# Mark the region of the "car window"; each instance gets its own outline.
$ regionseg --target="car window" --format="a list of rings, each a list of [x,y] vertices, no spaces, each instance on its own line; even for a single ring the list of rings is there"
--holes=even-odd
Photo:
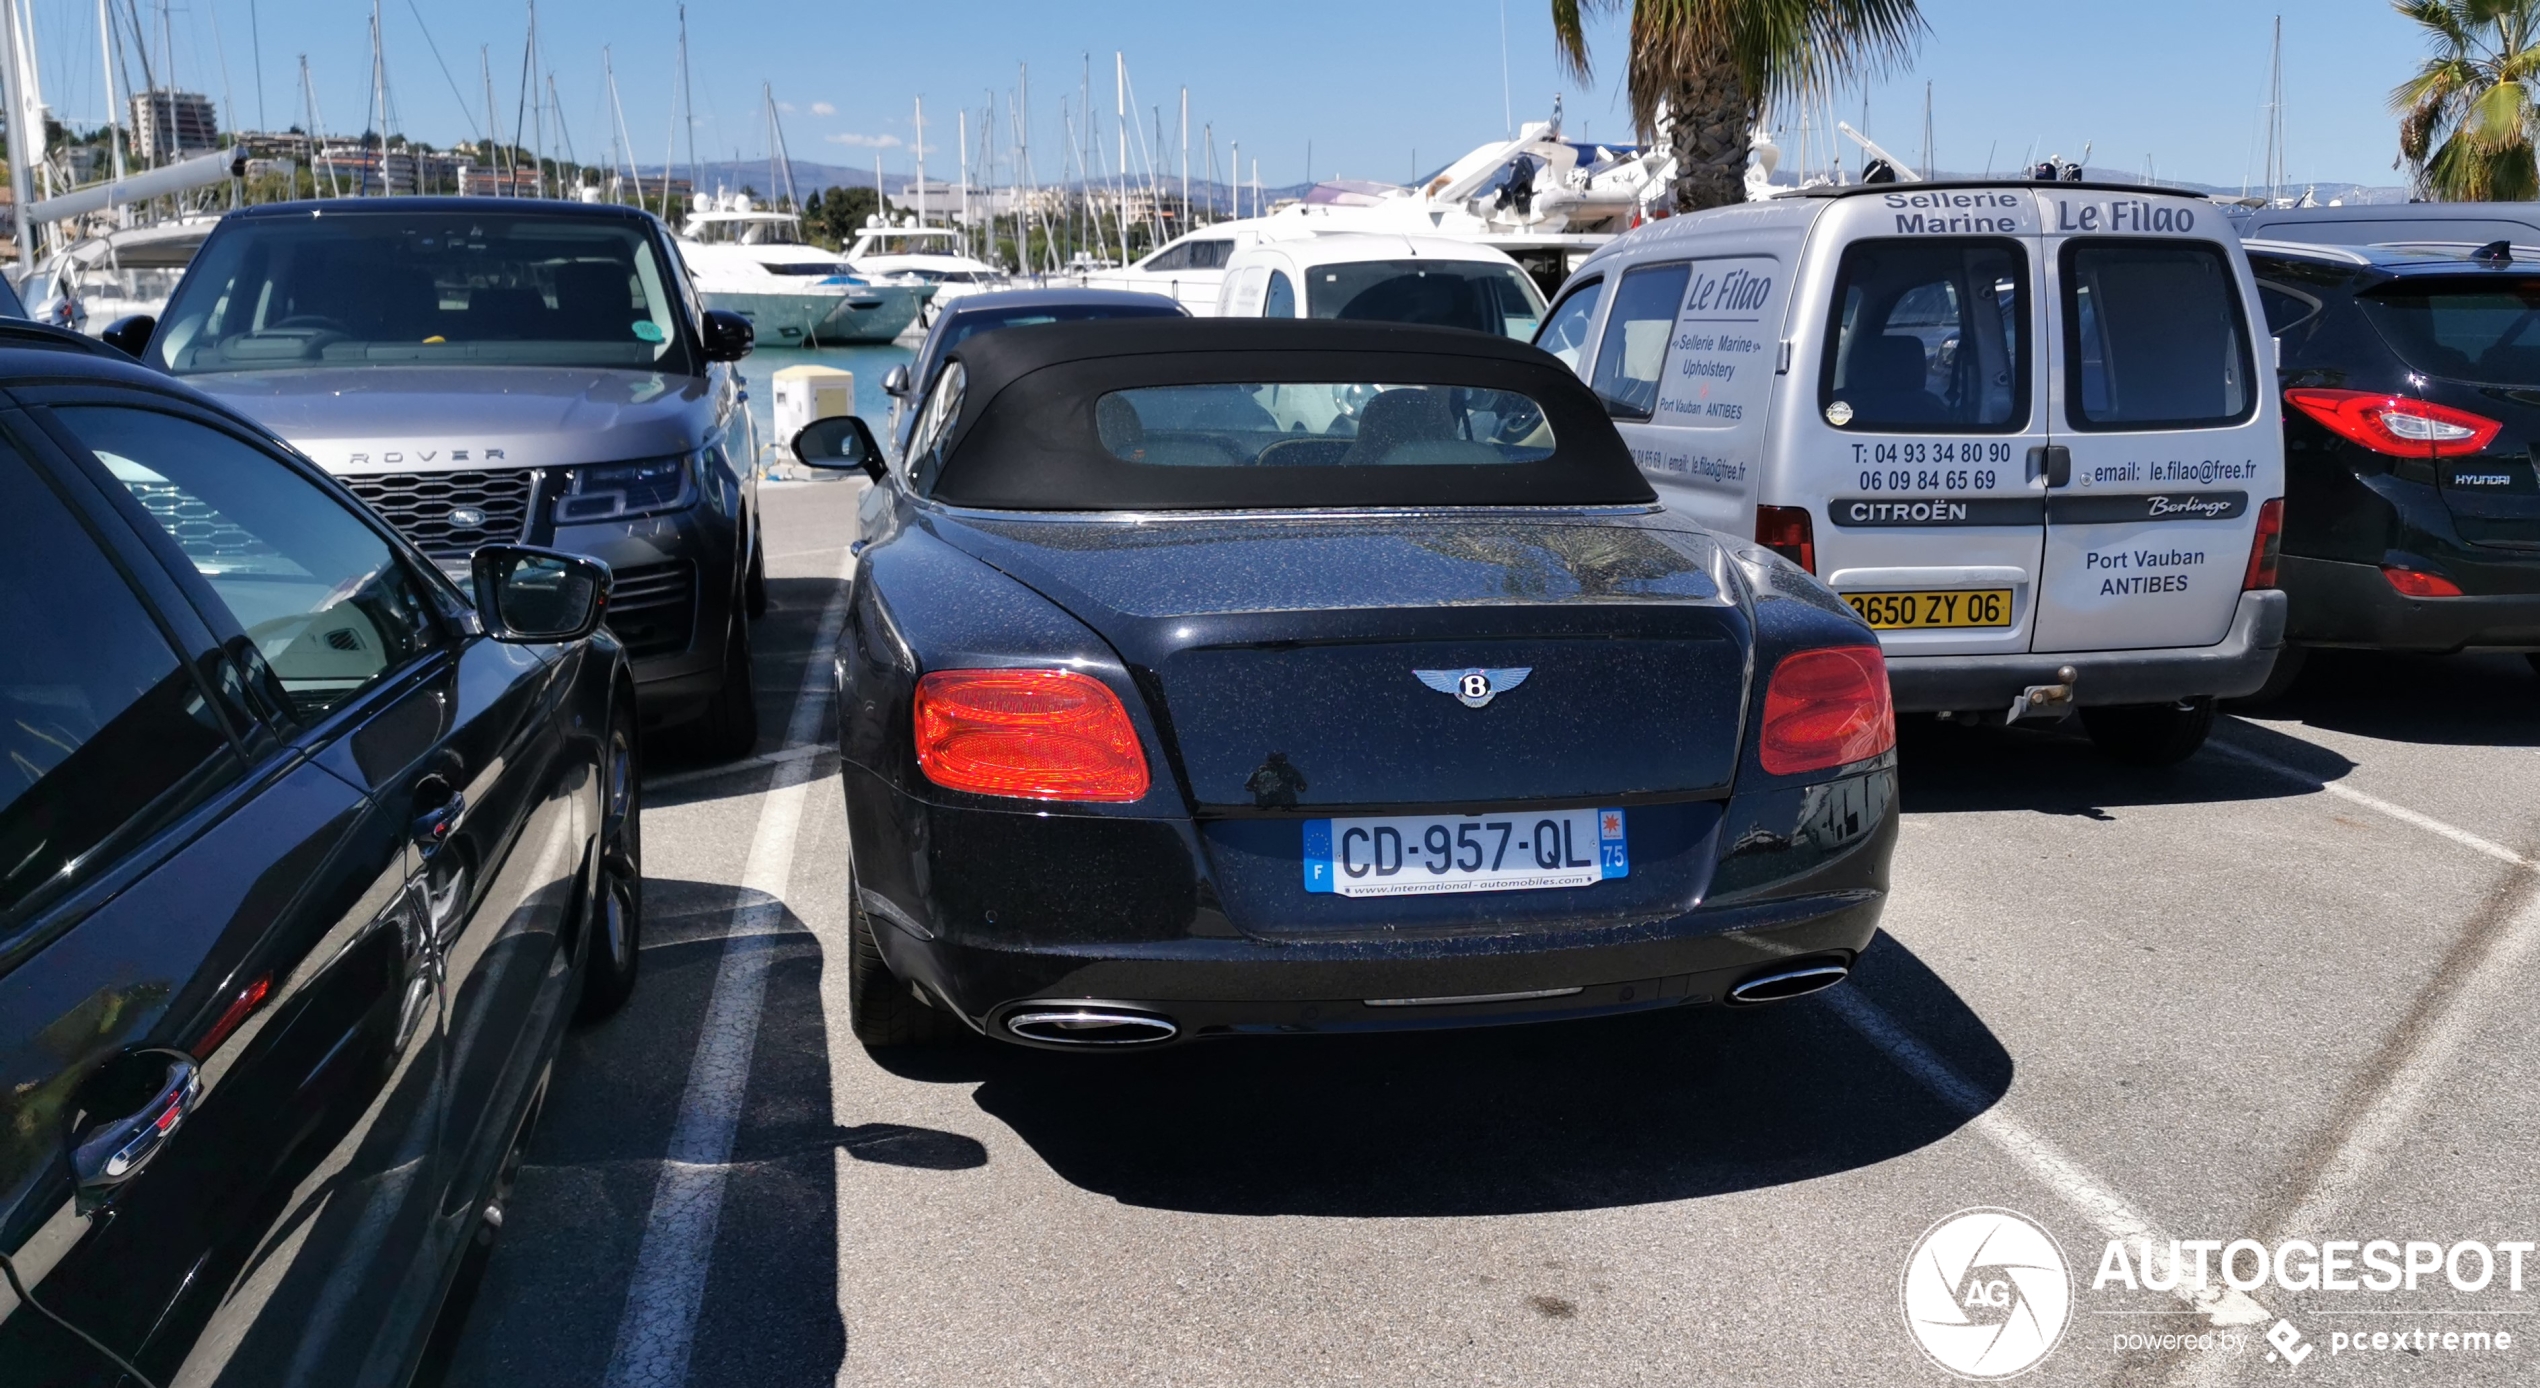
[[[1595,312],[1603,294],[1604,282],[1597,279],[1575,289],[1553,308],[1536,337],[1536,345],[1551,353],[1584,377],[1584,363]]]
[[[2029,315],[2026,254],[2015,241],[1970,239],[1931,241],[1868,240],[1849,246],[1839,268],[1826,353],[1820,376],[1820,410],[1838,427],[1900,431],[1973,430],[2005,433],[2025,426],[2028,417]]]
[[[1653,410],[1668,343],[1686,291],[1689,267],[1684,261],[1638,268],[1622,276],[1602,335],[1591,385],[1614,417],[1645,421]]]
[[[2402,279],[2361,297],[2366,316],[2401,359],[2418,372],[2449,379],[2519,387],[2540,385],[2540,278],[2485,276],[2459,278]]]
[[[1523,394],[1486,388],[1354,382],[1273,382],[1156,386],[1106,393],[1096,400],[1095,420],[1102,444],[1117,460],[1148,466],[1189,467],[1284,466],[1494,466],[1538,462],[1552,457],[1555,443],[1541,407]]]
[[[1230,256],[1233,244],[1230,239],[1203,239],[1184,242],[1164,249],[1139,268],[1148,271],[1186,271],[1224,268]]]
[[[169,414],[119,406],[65,406],[54,412],[171,537],[256,647],[300,717],[312,721],[443,641],[423,590],[379,533],[327,492],[271,456],[220,430]]]
[[[28,906],[41,889],[124,831],[154,821],[153,807],[184,799],[237,770],[230,743],[208,698],[134,593],[66,506],[18,455],[0,446],[0,649],[8,653],[0,663],[0,921]]]
[[[2260,303],[2270,334],[2280,335],[2306,321],[2320,310],[2320,302],[2304,294],[2262,281],[2258,285]]]
[[[1312,267],[1307,273],[1309,315],[1317,318],[1408,323],[1460,328],[1524,340],[1532,337],[1540,317],[1542,303],[1529,278],[1515,265],[1482,261],[1390,260],[1336,263]]]
[[[2075,241],[2065,246],[2063,288],[2067,350],[2067,414],[2072,425],[2084,430],[2211,427],[2241,422],[2254,409],[2253,359],[2233,268],[2218,245],[2189,243]]]
[[[1291,318],[1296,316],[1296,296],[1294,286],[1284,272],[1273,270],[1270,274],[1262,316],[1272,318]]]
[[[950,425],[960,414],[966,386],[966,369],[960,361],[945,364],[916,420],[905,455],[911,487],[924,491],[940,469],[941,459],[939,446]]]

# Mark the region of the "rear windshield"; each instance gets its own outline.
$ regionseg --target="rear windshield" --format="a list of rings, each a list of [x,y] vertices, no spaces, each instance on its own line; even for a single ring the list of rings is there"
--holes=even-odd
[[[1542,313],[1542,301],[1531,280],[1516,266],[1483,262],[1399,260],[1340,263],[1312,267],[1306,271],[1308,316],[1315,318],[1393,322],[1461,328],[1530,341]]]
[[[2068,423],[2083,431],[2215,427],[2245,422],[2254,410],[2253,359],[2236,276],[2221,247],[2210,243],[2095,241],[2069,242],[2063,254]]]
[[[947,351],[978,334],[1003,328],[1053,323],[1122,318],[1179,316],[1179,310],[1169,305],[1080,304],[961,313],[948,329],[939,350]]]
[[[640,224],[619,218],[584,218],[491,211],[463,215],[328,212],[324,215],[233,221],[215,233],[186,275],[152,339],[150,359],[175,374],[292,369],[311,365],[375,363],[612,367],[688,374],[688,355],[673,302],[675,283]]]
[[[2417,372],[2452,380],[2523,387],[2540,384],[2540,279],[2513,277],[2408,280],[2388,285],[2360,298],[2366,314],[2393,351]]]
[[[1819,409],[1838,428],[1903,432],[2015,432],[2027,423],[2029,369],[2027,259],[2018,242],[1990,239],[1904,241],[1880,239],[1856,242],[1846,250],[1839,272],[1820,384]]]
[[[1514,392],[1467,387],[1350,383],[1250,383],[1162,386],[1108,393],[1096,403],[1097,428],[1103,445],[1116,459],[1146,466],[1189,467],[1286,466],[1498,466],[1542,461],[1553,455],[1553,439],[1540,405]]]

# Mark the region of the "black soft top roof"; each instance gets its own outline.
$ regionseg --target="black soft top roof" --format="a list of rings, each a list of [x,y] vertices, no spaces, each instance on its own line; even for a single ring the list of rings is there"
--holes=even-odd
[[[947,504],[1013,510],[1235,509],[1240,508],[1648,504],[1656,499],[1597,398],[1562,361],[1529,344],[1465,330],[1355,321],[1156,317],[1069,322],[1004,329],[968,340],[947,355],[967,371],[963,404],[936,461],[914,460],[919,489]],[[1457,386],[1513,392],[1536,402],[1552,430],[1555,452],[1544,461],[1484,466],[1288,466],[1166,467],[1124,462],[1100,443],[1094,404],[1105,393],[1148,386],[1319,382]]]

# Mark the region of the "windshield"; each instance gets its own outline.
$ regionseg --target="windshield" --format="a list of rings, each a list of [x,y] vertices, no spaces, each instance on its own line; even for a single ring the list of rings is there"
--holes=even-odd
[[[687,374],[691,369],[667,270],[641,225],[625,219],[506,213],[433,214],[337,213],[231,221],[213,236],[174,296],[149,349],[152,362],[175,374],[274,370],[351,363],[500,364],[625,368]]]
[[[1516,266],[1477,261],[1394,260],[1326,264],[1306,270],[1308,315],[1316,318],[1407,323],[1462,328],[1531,341],[1544,305],[1531,280]]]
[[[1184,316],[1179,309],[1168,304],[1155,305],[1081,304],[960,313],[946,329],[946,336],[937,351],[946,352],[977,335],[998,329],[1054,323],[1106,319]]]
[[[2360,298],[2367,315],[2391,348],[2414,370],[2446,379],[2510,386],[2540,386],[2540,296],[2540,279],[2484,276],[2475,278],[2409,279],[2389,285]]]
[[[1194,467],[1275,466],[1496,466],[1537,462],[1553,456],[1553,438],[1540,405],[1518,393],[1483,388],[1350,382],[1178,385],[1110,392],[1097,401],[1096,422],[1103,445],[1119,460],[1148,466]]]

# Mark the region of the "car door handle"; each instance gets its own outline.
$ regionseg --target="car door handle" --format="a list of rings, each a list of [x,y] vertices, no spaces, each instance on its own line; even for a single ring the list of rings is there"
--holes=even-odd
[[[124,1115],[80,1122],[73,1132],[71,1158],[81,1204],[91,1209],[116,1187],[132,1178],[154,1158],[200,1101],[203,1083],[196,1062],[180,1053],[156,1050],[132,1053],[112,1063],[99,1082],[110,1092],[150,1085],[145,1071],[137,1079],[126,1067],[144,1066],[153,1061],[164,1063],[162,1074],[142,1105]]]
[[[410,836],[428,859],[448,842],[463,815],[466,803],[465,794],[451,787],[447,778],[436,772],[424,777],[416,787],[416,802],[420,810],[410,822]]]
[[[2029,479],[2033,481],[2043,475],[2050,488],[2064,487],[2071,483],[2071,459],[2068,447],[2061,445],[2031,446],[2027,453],[2027,471]]]

